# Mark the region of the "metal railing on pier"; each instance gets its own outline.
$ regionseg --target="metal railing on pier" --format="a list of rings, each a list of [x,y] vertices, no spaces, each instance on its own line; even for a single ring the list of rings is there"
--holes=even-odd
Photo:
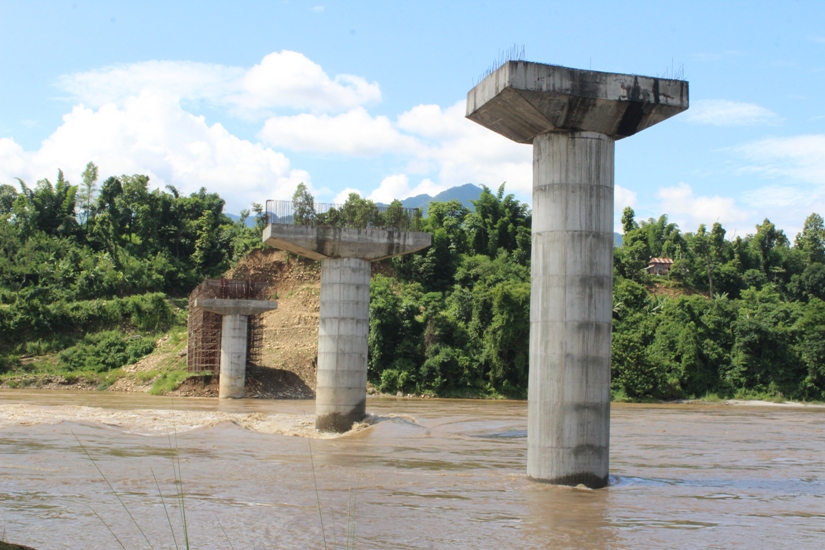
[[[394,229],[402,231],[418,231],[420,226],[421,213],[419,208],[404,208],[397,204],[381,205],[365,200],[355,203],[337,204],[316,202],[311,204],[298,202],[277,200],[266,200],[266,207],[267,224],[284,224],[323,227]]]

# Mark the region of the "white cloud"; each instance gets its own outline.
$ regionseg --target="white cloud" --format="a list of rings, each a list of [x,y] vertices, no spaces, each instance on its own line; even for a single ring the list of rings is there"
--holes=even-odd
[[[685,121],[697,124],[720,126],[746,126],[769,125],[780,123],[783,119],[775,113],[756,104],[723,100],[699,100],[692,103],[684,118]]]
[[[532,193],[532,150],[530,146],[514,142],[464,118],[465,102],[461,100],[446,109],[436,105],[420,105],[402,114],[398,121],[399,128],[416,134],[426,147],[417,151],[409,166],[410,171],[426,172],[436,168],[440,182],[446,188],[467,183],[483,184],[496,188],[503,182],[507,181],[507,190],[528,199]]]
[[[0,138],[0,184],[11,184],[14,177],[19,177],[24,180],[28,177],[25,171],[27,165],[26,156],[22,147],[13,140],[9,138]]]
[[[741,170],[750,173],[759,173],[771,177],[784,176],[819,185],[825,184],[825,134],[814,134],[788,137],[766,139],[739,146],[735,150],[752,163]]]
[[[175,100],[210,100],[215,103],[222,103],[227,96],[237,89],[238,83],[244,76],[243,68],[183,61],[161,61],[154,60],[137,63],[112,65],[100,69],[60,76],[56,85],[70,93],[73,98],[92,107],[99,107],[111,103],[121,104],[127,99],[148,92],[158,93]]]
[[[633,191],[622,187],[618,185],[614,185],[614,204],[617,212],[621,212],[626,207],[635,207],[637,203],[637,194]]]
[[[694,196],[692,188],[687,184],[682,182],[673,187],[660,188],[657,194],[661,201],[661,211],[666,213],[686,231],[692,231],[702,223],[709,225],[718,222],[725,224],[742,222],[748,219],[749,214],[736,206],[736,201],[730,197],[712,196]]]
[[[351,193],[354,193],[358,195],[363,197],[363,193],[359,189],[347,187],[340,191],[333,199],[333,204],[341,204],[345,203]]]
[[[145,92],[138,97],[126,100],[122,106],[107,103],[97,111],[78,105],[63,118],[63,124],[43,142],[39,150],[28,153],[10,139],[0,139],[0,182],[20,177],[31,183],[45,177],[53,179],[58,168],[62,168],[70,181],[78,182],[87,161],[94,161],[99,167],[102,175],[142,173],[150,176],[152,185],[160,187],[170,183],[186,194],[205,186],[210,192],[218,192],[227,202],[227,211],[232,212],[269,198],[289,198],[300,181],[312,185],[308,172],[291,169],[289,160],[282,154],[261,145],[237,138],[219,124],[207,125],[203,117],[197,117],[185,111],[173,100],[158,93]]]
[[[810,185],[769,185],[750,191],[743,195],[743,201],[750,207],[760,213],[754,220],[760,222],[766,217],[785,230],[786,234],[791,237],[801,230],[805,219],[813,212],[825,213],[825,189]]]
[[[248,109],[263,109],[280,106],[326,112],[345,110],[372,101],[377,101],[382,98],[377,82],[369,83],[362,77],[344,74],[338,75],[332,80],[321,67],[298,52],[283,51],[265,56],[261,63],[253,67],[245,74],[241,84],[242,92],[230,99],[240,107]]]
[[[412,188],[408,194],[403,198],[425,194],[432,196],[434,196],[452,187],[452,185],[440,184],[434,182],[428,178],[424,178],[416,187]]]
[[[307,151],[343,154],[357,156],[372,156],[384,153],[403,153],[412,151],[419,146],[414,138],[400,134],[388,118],[383,116],[372,117],[365,109],[359,107],[337,116],[306,114],[273,117],[267,120],[259,135],[261,140],[271,145],[288,148],[295,151]]]
[[[269,54],[258,64],[248,69],[238,67],[182,61],[147,61],[138,63],[114,65],[95,70],[61,76],[57,85],[80,101],[95,107],[110,103],[120,104],[127,99],[148,91],[156,92],[177,100],[202,101],[218,106],[233,108],[237,113],[250,116],[265,114],[276,108],[307,109],[318,112],[336,112],[381,99],[379,84],[354,75],[340,74],[332,78],[323,71],[322,67],[298,52],[285,50]]]
[[[621,223],[621,218],[625,207],[635,208],[637,204],[637,193],[618,185],[614,185],[614,232],[622,233],[623,229]]]
[[[530,146],[515,143],[464,118],[464,100],[445,109],[437,105],[419,105],[401,114],[395,123],[385,116],[371,116],[362,106],[337,116],[306,114],[273,117],[268,120],[259,135],[260,139],[270,145],[296,150],[362,156],[393,154],[404,156],[408,159],[406,172],[425,176],[437,171],[438,183],[425,179],[419,185],[422,189],[439,190],[467,183],[484,184],[494,188],[506,181],[508,191],[515,192],[524,198],[530,198],[532,191],[532,150]]]
[[[409,177],[405,174],[394,174],[383,179],[378,188],[374,189],[366,198],[378,202],[388,204],[395,199],[402,199],[411,196],[409,184]]]
[[[61,77],[57,84],[78,102],[39,150],[27,152],[11,139],[0,141],[0,179],[20,176],[29,179],[52,177],[59,166],[75,182],[89,159],[100,165],[102,174],[146,173],[156,185],[172,184],[189,193],[202,185],[225,196],[232,211],[264,198],[289,198],[300,180],[312,186],[308,172],[293,169],[287,157],[273,148],[356,156],[394,155],[397,165],[370,195],[381,201],[424,193],[432,195],[453,186],[468,183],[483,184],[495,189],[506,180],[508,190],[529,201],[532,185],[532,158],[530,146],[517,144],[464,118],[464,99],[446,108],[436,105],[418,105],[394,118],[369,114],[363,105],[382,99],[378,84],[353,75],[330,76],[317,64],[298,52],[282,51],[266,55],[259,64],[249,68],[181,61],[151,61],[111,66]],[[227,115],[267,117],[256,142],[240,139],[220,124],[208,124],[204,118],[192,114],[192,104],[205,104]],[[335,192],[324,188],[313,192],[330,196]]]
[[[321,13],[325,11],[325,6],[321,5],[317,5],[311,8],[311,10],[312,12],[317,13]]]

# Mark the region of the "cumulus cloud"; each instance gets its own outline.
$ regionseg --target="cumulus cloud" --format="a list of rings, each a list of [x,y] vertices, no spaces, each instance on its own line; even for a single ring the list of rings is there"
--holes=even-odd
[[[496,188],[506,180],[508,191],[517,193],[525,199],[532,195],[532,147],[516,143],[466,119],[464,115],[465,107],[464,101],[460,100],[446,109],[436,105],[423,105],[415,107],[399,116],[399,128],[419,135],[426,148],[418,152],[410,166],[412,170],[437,166],[439,181],[448,187],[469,182],[483,184]]]
[[[769,185],[749,191],[742,196],[743,201],[754,210],[760,213],[753,222],[760,221],[767,216],[791,237],[801,230],[805,219],[813,212],[821,213],[825,212],[825,189],[817,186],[801,184],[802,185],[783,184],[781,185]]]
[[[379,84],[351,74],[328,75],[322,67],[298,52],[284,51],[269,54],[252,68],[180,61],[153,61],[114,65],[61,77],[57,84],[76,103],[60,125],[38,150],[27,152],[11,139],[0,139],[0,180],[18,176],[28,179],[52,178],[58,166],[75,182],[89,159],[98,164],[103,174],[146,173],[156,185],[172,184],[187,193],[202,186],[225,195],[232,211],[264,198],[288,198],[299,181],[312,185],[308,172],[294,169],[281,150],[328,153],[356,157],[394,156],[396,165],[369,195],[382,202],[422,193],[433,195],[447,188],[471,182],[496,188],[506,180],[507,190],[529,201],[532,183],[531,148],[511,141],[465,119],[463,99],[448,107],[419,104],[395,118],[370,114],[364,105],[381,99]],[[235,137],[221,124],[210,124],[193,113],[193,104],[207,105],[226,116],[257,117],[265,120],[255,142]],[[312,189],[316,194],[333,195],[332,190]],[[347,189],[335,199],[344,198],[351,190]]]
[[[126,100],[123,105],[107,104],[97,110],[77,105],[64,117],[62,125],[42,143],[41,149],[28,153],[10,139],[0,139],[0,182],[19,177],[31,182],[46,177],[54,179],[57,168],[63,169],[68,179],[78,183],[86,162],[91,160],[99,166],[103,175],[140,173],[148,175],[155,186],[173,185],[185,193],[195,192],[202,186],[213,192],[218,192],[228,202],[228,211],[237,211],[254,201],[259,202],[267,198],[289,198],[300,181],[312,184],[306,171],[291,169],[289,160],[282,154],[264,146],[237,138],[219,124],[207,125],[204,119],[183,110],[177,102],[162,94],[146,91],[137,97]]]
[[[247,68],[182,61],[150,61],[109,66],[99,69],[62,76],[58,81],[58,86],[71,94],[73,98],[93,107],[99,107],[108,103],[120,103],[143,92],[152,91],[177,100],[203,101],[216,106],[233,108],[237,113],[246,116],[258,116],[279,108],[306,109],[316,112],[336,112],[381,99],[379,84],[354,75],[342,74],[331,77],[317,64],[298,52],[285,50],[269,54],[253,67]]]
[[[751,103],[737,102],[726,100],[699,100],[692,103],[684,118],[685,121],[697,124],[720,126],[753,126],[778,124],[783,120],[779,115],[761,106]]]
[[[258,137],[267,144],[296,151],[307,151],[358,156],[373,156],[383,154],[399,155],[407,159],[406,174],[422,177],[421,181],[410,189],[410,194],[424,193],[432,194],[453,186],[472,182],[496,188],[506,180],[508,190],[528,199],[532,191],[532,151],[530,146],[515,143],[464,118],[464,101],[460,100],[446,109],[436,105],[419,105],[401,114],[395,122],[384,116],[372,116],[362,106],[336,116],[308,114],[270,117]],[[428,177],[430,173],[437,173],[437,183]],[[379,187],[373,193],[385,194]]]
[[[735,150],[752,163],[742,168],[743,172],[758,173],[771,177],[784,176],[814,184],[821,185],[825,184],[825,134],[814,134],[786,137],[764,139],[737,147]]]
[[[434,182],[428,178],[423,178],[416,186],[412,187],[409,184],[409,177],[405,174],[396,174],[384,178],[379,186],[368,195],[367,198],[376,202],[388,204],[395,199],[402,199],[424,194],[434,196],[451,187],[451,185],[440,184]]]
[[[298,109],[309,109],[317,111],[339,111],[382,99],[378,83],[369,83],[362,77],[344,74],[331,78],[324,72],[321,66],[313,62],[298,52],[283,51],[267,55],[260,63],[247,71],[241,83],[241,92],[230,99],[239,106],[248,109],[261,109],[283,106]]]
[[[357,156],[373,156],[384,153],[409,153],[419,146],[414,138],[400,134],[388,118],[383,116],[372,117],[365,109],[360,107],[336,116],[307,114],[307,113],[291,116],[278,116],[269,118],[259,134],[259,138],[270,145],[283,147],[296,151],[306,151],[343,154]]]
[[[405,198],[412,195],[409,185],[409,177],[405,174],[394,174],[383,179],[378,188],[374,189],[366,198],[378,202],[388,204],[395,199]]]
[[[637,194],[633,191],[622,187],[618,185],[614,185],[614,204],[617,212],[622,212],[625,207],[635,207],[637,203]]]
[[[363,197],[363,192],[359,189],[347,187],[340,191],[333,199],[333,204],[341,204],[345,203],[351,193],[355,193],[356,194]]]
[[[695,196],[690,185],[682,182],[675,186],[662,188],[658,191],[657,195],[661,201],[661,212],[665,212],[685,230],[691,230],[702,223],[709,225],[718,221],[723,224],[740,223],[748,219],[749,214],[736,206],[736,202],[733,198],[717,196]]]

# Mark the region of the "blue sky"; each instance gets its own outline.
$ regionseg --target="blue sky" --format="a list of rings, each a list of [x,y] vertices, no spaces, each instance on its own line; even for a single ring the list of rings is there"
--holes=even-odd
[[[793,236],[810,212],[825,212],[825,2],[700,2],[635,5],[613,2],[356,2],[312,1],[162,2],[0,1],[0,184],[54,178],[59,167],[75,183],[88,160],[99,165],[102,176],[146,172],[155,186],[171,184],[188,193],[203,186],[224,196],[229,213],[269,198],[288,198],[299,181],[307,182],[319,200],[332,201],[350,190],[384,201],[470,182],[497,188],[503,181],[520,200],[531,201],[531,147],[515,144],[464,119],[465,94],[505,48],[524,45],[527,60],[605,71],[665,76],[681,69],[690,84],[691,110],[616,144],[616,208],[632,205],[642,219],[666,213],[686,231],[720,220],[731,234],[746,234],[766,216]]]

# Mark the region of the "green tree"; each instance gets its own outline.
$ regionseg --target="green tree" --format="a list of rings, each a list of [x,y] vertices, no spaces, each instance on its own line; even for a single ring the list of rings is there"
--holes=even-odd
[[[98,172],[98,168],[93,162],[89,162],[82,174],[82,183],[77,194],[77,201],[80,208],[80,219],[81,223],[86,223],[89,218],[92,214],[95,202],[95,194],[97,190]]]
[[[293,220],[295,225],[314,225],[316,217],[315,200],[313,196],[309,192],[305,184],[301,182],[293,195]]]
[[[11,213],[12,211],[13,205],[17,197],[17,193],[12,186],[5,184],[0,184],[0,216]]]
[[[820,264],[825,263],[825,224],[822,217],[818,214],[812,213],[805,221],[802,232],[798,234],[795,240],[795,247],[803,254],[806,264],[816,263]]]
[[[705,225],[701,223],[697,232],[690,241],[690,245],[697,258],[701,264],[707,279],[709,292],[709,296],[712,297],[714,293],[714,275],[725,261],[726,242],[724,238],[726,232],[718,222],[713,225],[711,232],[707,233]]]

